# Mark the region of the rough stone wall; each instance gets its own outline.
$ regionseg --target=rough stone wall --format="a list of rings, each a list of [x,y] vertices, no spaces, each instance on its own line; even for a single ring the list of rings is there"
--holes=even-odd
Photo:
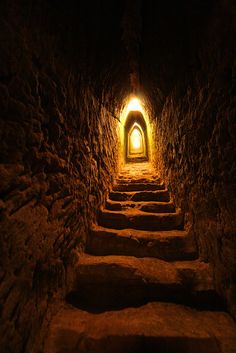
[[[1,21],[0,96],[0,223],[0,301],[1,319],[0,337],[1,353],[38,352],[43,334],[54,303],[69,290],[70,280],[73,261],[73,249],[83,247],[90,223],[94,220],[98,209],[105,199],[117,168],[117,121],[109,112],[114,110],[109,95],[111,91],[106,95],[102,89],[98,90],[92,78],[81,66],[76,71],[74,65],[75,59],[65,47],[68,43],[69,32],[64,29],[58,33],[59,41],[51,27],[44,29],[45,24],[42,15],[41,26],[33,28],[32,23],[37,26],[38,17],[34,16],[26,26],[27,18],[24,5],[28,2],[16,3],[5,8],[4,17]],[[82,56],[84,47],[79,43]],[[34,7],[41,3],[36,1]],[[46,10],[43,15],[48,15]]]
[[[185,213],[186,224],[194,234],[199,248],[199,254],[202,259],[211,263],[214,268],[216,289],[226,299],[228,307],[232,314],[236,317],[236,211],[236,183],[236,167],[235,162],[236,158],[235,91],[235,67],[232,40],[235,29],[232,25],[232,16],[233,10],[229,2],[223,2],[212,15],[205,30],[204,42],[198,52],[198,58],[199,62],[195,72],[195,77],[185,78],[184,82],[176,83],[176,87],[166,98],[162,109],[153,120],[154,144],[156,148],[155,161],[156,168],[168,184],[177,205],[181,207]]]

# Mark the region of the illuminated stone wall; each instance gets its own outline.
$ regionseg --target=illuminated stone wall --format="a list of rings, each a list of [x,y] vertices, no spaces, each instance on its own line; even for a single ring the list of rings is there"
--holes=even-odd
[[[89,39],[85,37],[82,19],[91,8],[91,4],[85,5],[78,15],[81,21],[77,21],[75,9],[55,3],[55,8],[49,1],[6,1],[1,2],[0,59],[0,153],[1,157],[0,172],[0,255],[0,288],[1,322],[3,326],[0,331],[1,353],[31,352],[40,350],[40,343],[46,328],[47,321],[58,299],[64,296],[69,289],[73,262],[73,249],[83,247],[90,223],[94,220],[97,211],[104,201],[117,169],[117,120],[114,116],[115,99],[114,95],[115,85],[110,86],[112,75],[104,72],[104,65],[107,69],[112,63],[113,57],[107,57],[105,63],[99,55],[103,55],[108,50],[100,37],[104,50],[95,49],[97,31],[93,28]],[[94,26],[98,23],[96,7],[90,15]],[[89,44],[93,53],[87,53]],[[114,50],[114,57],[118,53]]]

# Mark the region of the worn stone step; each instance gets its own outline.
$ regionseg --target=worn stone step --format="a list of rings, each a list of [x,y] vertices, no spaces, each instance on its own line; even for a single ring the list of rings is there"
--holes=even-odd
[[[171,201],[169,202],[147,202],[141,205],[140,208],[141,211],[153,213],[172,213],[176,211],[174,203]]]
[[[137,308],[126,308],[121,310],[96,313],[89,312],[67,305],[54,317],[50,325],[49,332],[45,345],[44,353],[102,353],[106,352],[119,353],[232,353],[236,352],[236,325],[232,318],[227,314],[223,312],[200,311],[183,306],[170,303],[162,303],[149,303]]]
[[[130,165],[128,168],[124,168],[119,172],[119,176],[132,177],[142,176],[142,177],[146,176],[150,177],[154,176],[154,177],[158,174],[151,168],[149,168],[144,166],[144,168],[140,168],[138,165],[136,169],[133,163],[132,164],[132,168],[130,168]]]
[[[168,190],[159,190],[157,191],[145,191],[129,192],[125,192],[113,191],[109,193],[109,198],[114,201],[152,201],[165,202],[169,202],[170,198]]]
[[[192,237],[190,237],[186,231],[181,231],[177,230],[171,231],[147,231],[128,229],[118,230],[101,227],[97,225],[93,225],[88,236],[86,248],[87,252],[96,255],[126,255],[140,257],[154,257],[168,261],[196,259],[197,255],[195,243]]]
[[[125,182],[140,183],[138,182],[145,183],[160,183],[161,179],[158,176],[149,174],[144,175],[139,173],[136,174],[138,175],[130,175],[126,173],[127,174],[121,175],[119,175],[116,180],[121,183]]]
[[[173,202],[142,202],[122,201],[113,201],[108,199],[106,202],[106,209],[116,211],[120,211],[132,208],[134,209],[138,209],[145,212],[156,213],[171,213],[175,212],[175,206]]]
[[[99,307],[105,305],[109,307],[114,307],[122,305],[133,305],[154,300],[159,300],[170,301],[180,303],[209,304],[217,303],[217,297],[214,290],[212,271],[208,264],[198,260],[190,261],[182,261],[168,262],[154,258],[139,258],[131,256],[94,256],[81,253],[76,270],[77,275],[72,292],[77,297],[78,303],[86,301],[90,306]]]
[[[183,229],[183,215],[178,209],[176,213],[148,213],[134,209],[131,209],[123,211],[112,211],[105,209],[100,211],[98,219],[98,224],[105,227],[119,229],[131,228],[135,229],[148,230],[162,230]]]
[[[134,183],[130,182],[128,183],[120,183],[113,186],[113,191],[128,191],[126,192],[133,191],[152,191],[161,190],[165,190],[165,185],[156,183],[157,184],[151,183]]]
[[[151,163],[147,162],[144,162],[140,163],[127,163],[127,164],[122,166],[122,169],[119,171],[119,175],[129,177],[142,177],[146,176],[149,177],[153,176],[157,176],[157,172],[156,171],[153,167]]]
[[[158,180],[158,179],[160,180],[159,176],[155,173],[153,173],[149,171],[142,171],[138,170],[131,173],[132,172],[125,172],[127,171],[120,172],[117,178],[120,179],[131,179],[135,180],[140,179]]]
[[[160,184],[160,178],[131,178],[127,177],[123,176],[125,177],[118,177],[118,179],[116,181],[117,184],[130,183],[135,184],[139,183],[150,184]]]

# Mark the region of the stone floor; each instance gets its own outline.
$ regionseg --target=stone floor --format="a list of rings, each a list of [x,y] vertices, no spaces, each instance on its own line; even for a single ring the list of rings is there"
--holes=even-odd
[[[164,185],[155,174],[147,162],[137,164],[127,164],[120,173],[104,209],[100,210],[97,224],[92,225],[87,243],[86,254],[78,255],[74,290],[67,296],[67,302],[51,322],[49,333],[45,346],[45,353],[98,353],[102,352],[123,353],[229,353],[236,353],[236,323],[223,309],[221,301],[214,289],[212,268],[208,264],[199,260],[194,240],[184,228],[184,216],[181,210],[177,209]]]

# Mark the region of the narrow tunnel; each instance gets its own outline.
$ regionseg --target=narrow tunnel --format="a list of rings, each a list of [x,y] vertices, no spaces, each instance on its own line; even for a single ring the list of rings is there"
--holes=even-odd
[[[236,164],[235,85],[236,80],[235,37],[235,5],[233,0],[167,0],[96,0],[66,1],[44,0],[2,0],[0,4],[0,264],[0,353],[86,353],[90,352],[137,353],[159,352],[172,353],[228,353],[236,351],[236,186]]]
[[[120,143],[124,150],[123,152],[124,158],[124,163],[131,162],[143,162],[149,160],[149,154],[150,144],[149,137],[151,133],[147,131],[147,123],[142,111],[143,110],[138,99],[136,98],[131,98],[131,100],[129,101],[127,109],[125,108],[121,115],[121,129],[125,129],[120,134]],[[137,100],[136,106],[132,104]]]
[[[148,142],[146,130],[146,126],[145,122],[141,113],[133,111],[131,111],[128,116],[126,120],[125,131],[125,142],[124,140],[126,155],[126,161],[141,161],[148,160]]]

